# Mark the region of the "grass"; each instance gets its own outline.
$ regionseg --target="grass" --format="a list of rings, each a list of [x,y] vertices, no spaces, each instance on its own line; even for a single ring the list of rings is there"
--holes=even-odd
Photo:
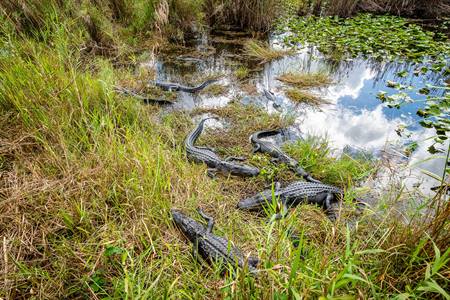
[[[235,70],[234,74],[238,80],[242,80],[247,78],[249,76],[250,70],[245,66],[240,66]]]
[[[332,81],[329,76],[325,73],[321,72],[315,73],[287,73],[280,76],[277,79],[281,81],[292,85],[299,88],[319,87],[328,85],[332,83]]]
[[[189,114],[182,112],[162,112],[160,108],[144,106],[131,99],[118,98],[112,87],[133,72],[114,68],[114,58],[82,52],[89,36],[86,28],[74,18],[44,12],[39,34],[19,32],[14,21],[0,13],[0,43],[2,47],[0,65],[0,220],[1,249],[0,278],[0,297],[5,299],[38,298],[48,299],[77,298],[136,298],[149,299],[160,298],[189,299],[246,298],[269,299],[275,298],[366,297],[374,298],[410,296],[416,298],[445,297],[448,289],[448,222],[449,204],[437,196],[432,201],[437,214],[424,220],[421,216],[427,211],[417,209],[406,224],[394,204],[410,195],[396,192],[384,194],[377,208],[365,212],[348,227],[347,220],[353,216],[352,204],[347,204],[341,217],[336,224],[331,223],[319,208],[301,205],[279,222],[267,224],[271,210],[261,216],[236,210],[236,202],[243,196],[255,192],[273,180],[292,180],[282,167],[270,164],[266,155],[250,155],[248,136],[253,130],[288,126],[293,121],[278,115],[270,115],[254,107],[245,107],[235,103],[224,108],[208,111],[228,120],[230,126],[220,133],[209,130],[202,137],[202,143],[217,147],[221,155],[246,154],[250,162],[268,171],[264,175],[243,180],[221,176],[213,180],[206,176],[206,166],[186,161],[182,140],[193,127]],[[257,254],[261,260],[260,273],[254,278],[240,272],[222,276],[219,266],[198,262],[191,255],[191,246],[172,224],[168,210],[175,207],[200,220],[194,209],[200,206],[216,219],[215,233],[230,239],[246,253]],[[352,193],[357,181],[370,173],[371,166],[345,158],[330,158],[325,142],[308,141],[285,148],[319,179],[343,186]],[[298,234],[300,247],[293,247],[288,231]],[[114,22],[116,31],[122,26]]]
[[[289,50],[278,50],[271,48],[263,42],[254,40],[248,40],[244,45],[244,54],[250,58],[257,60],[263,63],[278,59],[282,57],[290,54],[292,52]]]
[[[201,91],[202,94],[204,94],[212,96],[219,96],[223,95],[227,93],[227,87],[223,85],[217,84],[211,84]]]
[[[327,101],[307,91],[300,90],[295,88],[290,88],[285,91],[286,96],[291,100],[298,103],[306,103],[316,105],[324,104],[328,102]]]

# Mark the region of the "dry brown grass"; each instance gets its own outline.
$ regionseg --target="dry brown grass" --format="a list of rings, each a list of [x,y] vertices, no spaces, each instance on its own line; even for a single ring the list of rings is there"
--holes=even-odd
[[[244,48],[244,54],[249,57],[253,59],[257,60],[263,63],[278,59],[290,54],[292,54],[292,50],[278,50],[270,48],[267,44],[261,41],[250,40],[245,43]]]
[[[328,75],[322,72],[316,73],[286,73],[276,78],[281,81],[292,85],[299,88],[319,87],[328,85],[332,83],[332,81]]]
[[[328,103],[327,101],[318,96],[313,94],[310,92],[294,88],[290,88],[285,91],[286,96],[291,100],[298,103],[306,103],[316,105],[324,104]]]

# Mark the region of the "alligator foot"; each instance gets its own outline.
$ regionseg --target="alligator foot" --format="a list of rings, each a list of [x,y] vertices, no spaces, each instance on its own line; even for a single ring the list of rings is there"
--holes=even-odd
[[[306,181],[314,183],[320,183],[322,182],[318,180],[313,178],[310,174],[307,174],[307,175],[303,177]]]
[[[247,260],[249,265],[255,268],[257,268],[259,263],[260,262],[258,258],[256,257],[249,256]]]
[[[252,150],[253,154],[254,153],[260,152],[261,149],[261,145],[259,144],[255,144]]]
[[[207,174],[210,178],[215,178],[217,174],[218,170],[214,168],[209,168],[208,167]]]
[[[201,208],[197,208],[197,211],[200,215],[203,218],[208,222],[207,229],[207,233],[211,233],[214,225],[214,219],[211,217],[205,214],[203,210]]]

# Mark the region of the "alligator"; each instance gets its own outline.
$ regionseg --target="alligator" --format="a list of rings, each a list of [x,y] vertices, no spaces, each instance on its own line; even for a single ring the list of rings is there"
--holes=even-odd
[[[142,101],[146,104],[158,103],[159,104],[173,104],[174,102],[169,100],[163,99],[153,98],[146,96],[140,94],[132,90],[121,87],[114,87],[114,90],[117,92],[127,96],[131,96],[141,100]]]
[[[232,175],[251,176],[255,176],[259,174],[259,169],[252,166],[234,162],[237,161],[243,161],[245,158],[237,157],[227,157],[224,161],[216,154],[212,148],[199,146],[195,146],[195,143],[199,137],[203,130],[205,121],[212,118],[206,118],[201,120],[197,127],[185,138],[185,148],[189,159],[198,163],[205,163],[209,167],[208,174],[212,177],[215,173],[219,171],[223,173],[231,173]]]
[[[327,213],[330,219],[335,219],[334,203],[338,202],[338,198],[343,196],[343,191],[336,187],[319,183],[312,182],[296,181],[281,189],[280,183],[276,183],[274,189],[267,189],[251,197],[242,200],[237,204],[237,208],[245,210],[260,210],[270,203],[273,195],[276,201],[282,203],[285,213],[287,209],[302,203],[316,204],[322,207]],[[279,212],[276,217],[276,220],[284,216]]]
[[[277,98],[274,93],[269,90],[265,89],[264,88],[263,92],[266,98],[273,103],[273,107],[278,110],[281,108],[281,104],[279,100]]]
[[[160,88],[164,90],[173,91],[182,91],[190,93],[194,93],[199,91],[203,89],[210,84],[219,81],[216,79],[211,79],[207,80],[201,84],[195,87],[189,87],[174,83],[166,82],[155,82],[155,85]]]
[[[214,219],[206,214],[200,208],[196,210],[208,223],[206,227],[176,209],[172,209],[171,212],[174,222],[188,239],[194,244],[193,251],[193,255],[197,258],[199,253],[205,260],[211,262],[219,262],[236,267],[243,268],[247,266],[250,273],[255,274],[257,273],[257,266],[259,262],[258,258],[252,257],[245,258],[241,251],[225,238],[213,234]]]
[[[295,171],[295,173],[302,177],[306,180],[310,182],[320,183],[320,181],[315,179],[307,172],[301,167],[297,161],[290,157],[286,154],[278,147],[273,143],[269,141],[262,140],[261,138],[281,134],[283,130],[269,130],[265,131],[260,131],[253,133],[250,137],[250,141],[253,146],[253,153],[259,152],[266,153],[273,157],[272,161],[281,163],[285,163],[289,168]]]

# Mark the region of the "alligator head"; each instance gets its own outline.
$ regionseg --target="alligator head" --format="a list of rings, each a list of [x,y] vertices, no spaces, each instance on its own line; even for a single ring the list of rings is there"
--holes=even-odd
[[[206,231],[205,227],[201,224],[192,219],[193,218],[188,217],[178,210],[174,209],[171,209],[171,213],[174,222],[177,226],[188,238],[190,241],[194,242],[196,238],[200,235],[203,235]]]
[[[238,202],[237,207],[238,209],[249,210],[256,210],[260,209],[270,203],[272,198],[272,190],[265,190],[265,191],[258,193],[255,195],[251,197],[243,199],[242,200]]]
[[[256,176],[260,173],[259,169],[253,166],[244,164],[233,163],[233,162],[222,161],[219,167],[220,169],[224,171],[229,172],[232,174],[244,176]]]

